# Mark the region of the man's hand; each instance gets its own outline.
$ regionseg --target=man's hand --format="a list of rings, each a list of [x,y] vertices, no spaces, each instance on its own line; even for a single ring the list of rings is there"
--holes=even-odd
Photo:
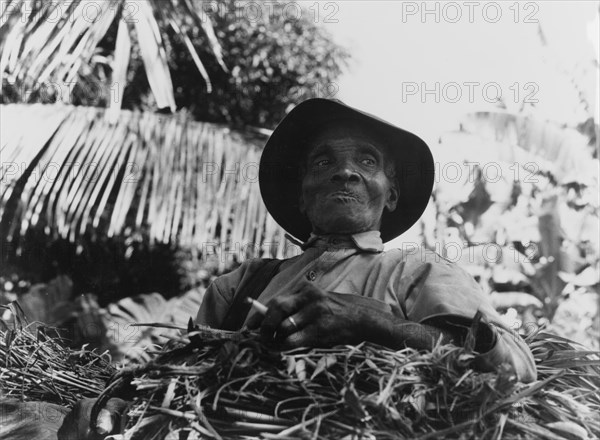
[[[266,304],[268,309],[264,317],[258,314],[253,315],[247,324],[250,329],[260,327],[260,332],[265,341],[281,343],[284,348],[309,347],[325,347],[346,344],[357,344],[364,341],[372,342],[394,349],[409,347],[420,349],[431,349],[440,338],[443,343],[460,343],[461,339],[457,333],[451,329],[413,322],[405,319],[400,311],[380,301],[358,295],[327,292],[311,282],[304,280],[293,291],[280,294]]]
[[[115,433],[119,427],[122,414],[127,406],[127,402],[117,398],[111,398],[100,411],[97,419],[94,424],[95,429],[91,429],[91,412],[96,399],[83,399],[78,401],[70,412],[65,418],[61,427],[58,432],[58,440],[101,440],[106,436]]]
[[[264,318],[257,314],[252,317],[248,323],[248,328],[256,328],[260,326],[260,333],[265,340],[281,343],[285,348],[292,348],[304,346],[318,347],[345,344],[356,344],[365,340],[369,340],[369,330],[373,327],[376,315],[383,314],[393,317],[390,307],[379,301],[356,295],[327,292],[311,282],[304,280],[293,291],[279,294],[267,304],[268,310]]]

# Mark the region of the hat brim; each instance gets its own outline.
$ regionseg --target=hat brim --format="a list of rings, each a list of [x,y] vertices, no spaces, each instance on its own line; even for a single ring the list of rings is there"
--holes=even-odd
[[[278,125],[268,140],[262,154],[259,169],[259,183],[262,197],[267,209],[276,222],[297,239],[305,241],[309,238],[312,228],[310,221],[299,209],[299,197],[301,189],[300,162],[304,157],[308,139],[313,136],[316,128],[333,121],[346,120],[367,124],[377,133],[377,138],[385,142],[395,162],[400,194],[396,209],[392,212],[385,210],[382,218],[381,237],[384,242],[390,241],[405,232],[420,218],[426,207],[430,198],[434,180],[434,165],[432,155],[426,143],[417,136],[369,114],[355,109],[337,101],[318,98],[313,98],[298,104]]]

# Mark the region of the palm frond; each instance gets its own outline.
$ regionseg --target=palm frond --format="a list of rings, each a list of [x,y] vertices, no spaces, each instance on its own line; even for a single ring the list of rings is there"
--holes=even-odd
[[[119,23],[116,42],[114,67],[112,80],[115,84],[123,86],[117,88],[117,95],[111,100],[110,104],[111,114],[110,119],[112,123],[116,122],[119,115],[120,106],[124,93],[124,86],[126,82],[130,55],[131,51],[131,39],[128,32],[127,25],[123,19]]]
[[[111,107],[120,108],[122,94],[125,87],[129,62],[130,44],[138,46],[145,68],[149,84],[159,108],[168,108],[174,111],[176,106],[163,38],[164,28],[169,25],[185,43],[209,88],[210,81],[197,52],[191,43],[184,24],[190,21],[200,23],[206,37],[209,48],[221,66],[226,71],[221,48],[208,17],[199,17],[199,10],[189,3],[176,0],[110,0],[99,2],[88,0],[64,0],[55,2],[9,0],[3,6],[0,29],[0,97],[8,86],[17,87],[18,102],[28,102],[49,86],[58,89],[57,98],[66,103],[71,102],[75,83],[85,87],[92,83],[92,66],[98,62],[98,55],[103,49],[101,44],[116,22],[117,28],[116,47],[114,57],[102,57],[112,72],[110,90],[118,89],[116,95],[111,98]],[[130,39],[130,33],[136,37]]]
[[[101,316],[108,343],[106,348],[110,348],[113,359],[122,360],[127,363],[142,363],[150,359],[149,352],[181,334],[181,330],[186,330],[190,319],[195,319],[204,295],[204,288],[191,290],[180,296],[171,298],[167,300],[158,293],[143,294],[132,297],[124,298],[115,303],[109,304]],[[150,323],[162,323],[156,326],[146,324]]]
[[[171,77],[166,61],[166,53],[163,45],[160,31],[154,18],[152,8],[148,2],[136,1],[135,3],[138,7],[138,12],[134,21],[134,25],[140,42],[144,41],[144,44],[140,44],[141,53],[149,82],[151,88],[159,108],[170,108],[172,112],[176,108]],[[160,60],[164,62],[156,62]]]
[[[247,250],[254,255],[261,255],[265,252],[256,244],[267,242],[280,242],[275,254],[283,255],[283,232],[269,216],[261,199],[256,174],[260,151],[258,140],[219,125],[191,121],[182,116],[167,116],[137,112],[121,111],[117,123],[111,123],[110,110],[60,105],[47,106],[14,104],[2,106],[0,123],[8,128],[1,133],[3,186],[0,194],[2,221],[8,240],[16,239],[30,228],[44,228],[55,235],[75,241],[84,235],[116,235],[141,234],[153,242],[173,243],[209,250],[243,252]],[[38,129],[22,132],[13,127],[16,120],[26,120]]]

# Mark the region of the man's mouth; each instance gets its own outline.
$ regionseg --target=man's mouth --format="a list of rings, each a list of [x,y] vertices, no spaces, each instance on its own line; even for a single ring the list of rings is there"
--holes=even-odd
[[[352,192],[346,191],[337,191],[335,192],[330,194],[329,198],[330,198],[343,203],[348,203],[356,202],[360,201],[358,195]]]

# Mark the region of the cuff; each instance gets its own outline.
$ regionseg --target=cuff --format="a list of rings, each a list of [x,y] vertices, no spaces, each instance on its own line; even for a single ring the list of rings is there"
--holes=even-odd
[[[531,382],[537,380],[537,372],[535,362],[529,348],[523,339],[515,331],[509,331],[491,324],[490,327],[496,334],[496,342],[491,349],[485,352],[481,352],[476,359],[477,364],[483,368],[496,369],[503,364],[507,364],[511,367],[519,381],[524,382]]]
[[[445,314],[443,315],[431,316],[424,319],[419,323],[436,327],[436,328],[447,331],[457,339],[457,344],[464,345],[469,331],[474,320],[459,315]],[[477,332],[475,338],[475,342],[474,351],[481,353],[488,352],[493,349],[497,342],[497,334],[493,325],[490,325],[481,320],[477,327]]]
[[[537,374],[535,363],[532,354],[524,340],[516,332],[502,328],[497,324],[480,321],[477,330],[474,349],[478,354],[475,360],[475,366],[481,371],[495,371],[503,364],[508,364],[515,374],[518,380],[524,382],[530,382],[536,380]],[[464,344],[468,332],[473,320],[457,315],[439,315],[424,319],[420,323],[431,325],[459,336],[460,345]]]

